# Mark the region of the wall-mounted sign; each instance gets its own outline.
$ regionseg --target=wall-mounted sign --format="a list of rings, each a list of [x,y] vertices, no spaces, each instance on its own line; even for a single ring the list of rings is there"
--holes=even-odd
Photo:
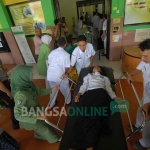
[[[150,38],[150,28],[146,28],[148,29],[137,29],[135,35],[135,40],[133,41],[137,42],[140,42],[148,38]]]
[[[119,42],[120,35],[113,35],[112,41],[115,42]]]
[[[117,7],[113,7],[113,10],[117,10]]]
[[[126,25],[131,24],[144,23],[148,22],[146,23],[150,22],[150,0],[126,0],[125,9],[125,17],[124,24]]]
[[[113,24],[117,24],[120,23],[120,18],[113,18]]]
[[[113,33],[120,31],[120,26],[113,26]]]
[[[40,0],[35,2],[19,4],[11,6],[9,6],[9,9],[13,19],[15,25],[18,26],[22,26],[24,31],[25,35],[31,35],[35,34],[34,30],[36,26],[41,28],[43,33],[47,32],[46,31],[46,26],[43,12]]]
[[[13,33],[19,48],[22,55],[27,65],[28,64],[36,63],[30,49],[28,44],[24,33],[23,30],[22,26],[18,26],[14,27],[11,27]]]

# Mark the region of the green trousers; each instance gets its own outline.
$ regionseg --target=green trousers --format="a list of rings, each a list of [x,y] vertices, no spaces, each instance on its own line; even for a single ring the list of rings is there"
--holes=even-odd
[[[34,130],[34,137],[37,139],[47,140],[49,143],[56,143],[59,139],[60,138],[58,134],[57,136],[57,134],[52,128],[52,127],[47,124],[42,120],[37,120],[36,124],[27,123],[23,122],[19,122],[20,126],[20,128],[28,130]]]

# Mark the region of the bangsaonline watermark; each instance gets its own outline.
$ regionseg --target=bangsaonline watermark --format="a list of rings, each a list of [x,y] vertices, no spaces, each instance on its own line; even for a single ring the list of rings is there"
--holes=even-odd
[[[56,107],[51,110],[50,108],[46,108],[46,109],[42,107],[42,108],[39,107],[35,108],[31,107],[29,110],[25,107],[22,107],[22,116],[38,116],[39,113],[40,115],[45,114],[47,116],[62,116],[60,115],[69,116],[108,116],[108,107],[88,107],[90,108],[84,107],[79,107],[73,108],[75,107],[70,107],[66,110],[67,109],[65,107],[61,107],[63,108]]]
[[[60,107],[55,107],[51,110],[50,108],[39,107],[33,108],[35,107],[31,107],[29,110],[27,107],[22,107],[22,116],[36,116],[45,114],[47,116],[62,116],[60,115],[69,116],[86,116],[84,117],[91,116],[108,116],[110,113],[109,109],[110,110],[112,115],[117,112],[127,112],[129,109],[129,105],[128,101],[124,100],[120,100],[118,101],[113,101],[110,103],[110,107],[69,107],[66,111],[66,108],[64,107],[58,108]]]

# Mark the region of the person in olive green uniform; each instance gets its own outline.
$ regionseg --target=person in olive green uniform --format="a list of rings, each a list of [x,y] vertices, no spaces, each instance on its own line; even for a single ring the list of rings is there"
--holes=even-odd
[[[47,75],[47,66],[48,56],[50,52],[50,48],[49,46],[52,39],[52,37],[48,35],[45,35],[41,37],[41,40],[43,44],[40,46],[40,49],[38,57],[37,66],[38,71],[39,75],[44,76],[45,78],[46,88],[49,88],[49,84],[46,77]]]
[[[50,143],[54,143],[59,141],[60,139],[60,137],[56,134],[52,128],[45,123],[46,116],[45,116],[44,112],[39,114],[35,113],[34,115],[32,110],[32,112],[31,113],[31,108],[36,112],[38,108],[40,108],[39,102],[38,101],[37,96],[47,95],[51,93],[53,89],[53,91],[57,90],[59,86],[57,86],[52,89],[51,88],[44,90],[46,89],[40,89],[34,85],[35,84],[31,81],[32,79],[33,71],[33,67],[31,66],[27,66],[19,65],[21,66],[17,66],[12,73],[11,78],[11,86],[12,94],[14,98],[15,104],[14,111],[15,117],[19,122],[20,128],[28,130],[34,130],[34,137],[37,139],[41,139],[46,140]],[[25,108],[26,110],[26,115],[24,112],[23,114]]]
[[[85,35],[86,39],[87,37],[87,42],[90,43],[91,43],[91,38],[90,33],[87,29],[87,27],[85,23],[83,23],[82,28],[80,30],[78,34],[81,35]]]

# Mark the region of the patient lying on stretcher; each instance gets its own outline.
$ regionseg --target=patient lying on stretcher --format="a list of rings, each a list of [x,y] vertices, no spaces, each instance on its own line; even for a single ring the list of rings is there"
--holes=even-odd
[[[108,77],[101,75],[101,71],[102,73],[100,66],[96,66],[93,68],[93,72],[88,74],[88,75],[84,77],[82,86],[81,86],[79,91],[76,97],[75,98],[75,102],[79,102],[80,96],[81,95],[82,95],[87,91],[101,88],[106,90],[108,94],[111,98],[112,99],[116,100],[120,100],[122,98],[118,98],[113,90],[112,91],[110,80],[109,81]]]
[[[72,127],[71,133],[69,150],[78,149],[94,150],[93,149],[99,140],[106,134],[111,134],[111,131],[109,123],[108,117],[110,113],[110,98],[113,99],[117,100],[119,99],[113,91],[111,87],[111,84],[108,78],[102,74],[101,68],[98,66],[93,67],[93,72],[84,77],[83,82],[78,93],[75,98],[75,102],[79,102],[76,106],[77,110],[79,110],[84,113],[80,114],[76,113]],[[103,110],[106,108],[106,112],[105,114]],[[95,113],[98,112],[100,113]]]

